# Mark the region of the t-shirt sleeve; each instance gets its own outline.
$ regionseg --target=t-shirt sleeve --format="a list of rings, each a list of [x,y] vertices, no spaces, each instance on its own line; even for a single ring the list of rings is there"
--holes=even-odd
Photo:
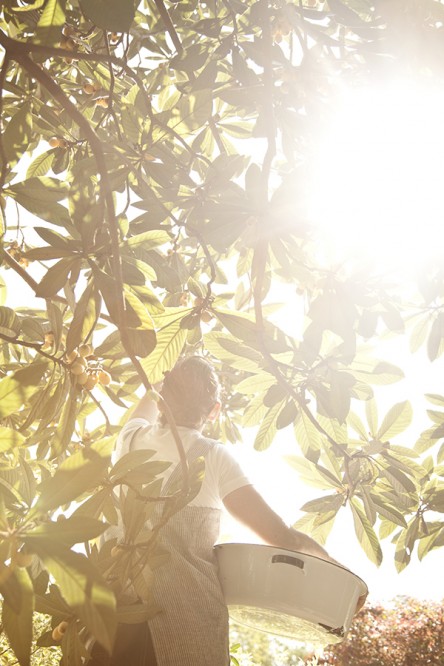
[[[151,427],[151,424],[146,419],[140,418],[135,418],[129,420],[123,427],[118,436],[115,448],[112,455],[112,460],[113,464],[127,453],[129,452],[132,444],[134,444],[134,440],[137,435],[137,431]]]
[[[225,445],[219,444],[214,452],[215,456],[215,467],[214,472],[216,476],[216,480],[219,497],[222,500],[230,493],[244,486],[253,484],[239,463]]]

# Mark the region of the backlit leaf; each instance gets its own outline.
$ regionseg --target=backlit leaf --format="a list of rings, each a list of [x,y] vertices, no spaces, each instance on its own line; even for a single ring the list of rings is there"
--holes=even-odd
[[[269,447],[277,431],[276,423],[277,417],[284,404],[284,401],[280,401],[271,408],[265,416],[260,426],[254,441],[254,447],[256,450],[263,451]]]
[[[36,514],[51,510],[78,498],[87,490],[95,487],[109,463],[112,445],[114,438],[108,438],[97,444],[93,444],[89,449],[80,451],[68,457],[62,462],[53,476],[43,480],[39,487],[40,495],[32,513]]]
[[[382,423],[377,432],[376,438],[380,440],[389,440],[396,435],[406,430],[410,424],[413,416],[412,408],[409,402],[405,401],[394,405],[385,416]]]
[[[134,0],[80,0],[80,6],[85,17],[98,27],[113,32],[127,32],[130,28],[134,18],[135,12],[135,4]]]
[[[16,447],[24,444],[26,440],[24,436],[18,431],[4,426],[0,426],[0,453],[7,451]]]
[[[354,523],[355,531],[359,541],[364,551],[372,562],[379,566],[382,561],[382,551],[377,537],[369,521],[357,500],[355,498],[351,498],[350,502]]]
[[[44,374],[48,366],[46,362],[36,361],[30,365],[17,371],[12,375],[6,377],[0,380],[0,418],[3,418],[19,410],[22,405],[26,402],[37,389]]]
[[[95,538],[102,534],[107,527],[107,524],[86,516],[79,516],[73,515],[62,521],[48,521],[41,524],[26,532],[25,541],[31,548],[35,540],[43,540],[48,539],[71,546],[77,543],[84,542]]]
[[[75,258],[63,258],[56,264],[48,269],[48,270],[38,286],[37,295],[41,297],[46,298],[56,295],[65,285],[68,279],[70,273],[74,266],[79,260]]]
[[[84,555],[70,550],[57,542],[48,540],[34,540],[33,547],[49,572],[54,578],[64,599],[77,617],[84,622],[89,631],[110,652],[116,628],[115,601],[113,593],[105,583],[96,569]]]
[[[52,46],[56,45],[60,40],[63,26],[65,22],[65,14],[66,0],[47,0],[43,11],[38,22],[36,29],[35,38],[37,43]]]
[[[32,640],[33,627],[32,623],[34,607],[34,595],[32,582],[27,570],[22,568],[16,568],[12,574],[16,579],[20,587],[22,595],[21,609],[17,612],[9,605],[6,599],[3,601],[2,623],[10,644],[18,660],[20,666],[29,666]]]
[[[4,150],[10,167],[14,167],[20,159],[27,148],[32,136],[32,117],[31,106],[25,103],[12,117],[5,130],[3,136],[3,140]]]

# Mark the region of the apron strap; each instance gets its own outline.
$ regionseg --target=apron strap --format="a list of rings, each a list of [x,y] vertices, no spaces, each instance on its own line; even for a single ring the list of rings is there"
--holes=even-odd
[[[186,455],[187,464],[190,465],[198,458],[206,454],[209,448],[209,444],[201,436],[190,448]],[[182,465],[180,461],[174,469],[167,481],[162,491],[163,493],[167,493],[174,484],[179,480],[182,473]]]

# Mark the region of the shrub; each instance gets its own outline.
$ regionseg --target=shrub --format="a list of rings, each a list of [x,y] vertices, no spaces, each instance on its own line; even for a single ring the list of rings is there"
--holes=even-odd
[[[398,597],[388,606],[377,605],[364,607],[358,615],[353,623],[347,639],[342,643],[325,650],[323,657],[318,660],[319,666],[444,666],[444,602],[422,601],[406,597]]]

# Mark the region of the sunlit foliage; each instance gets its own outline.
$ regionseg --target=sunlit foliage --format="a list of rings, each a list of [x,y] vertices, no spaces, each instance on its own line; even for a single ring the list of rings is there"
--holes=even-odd
[[[149,587],[165,555],[156,546],[156,531],[143,526],[160,502],[166,505],[165,520],[195,493],[200,470],[184,470],[182,482],[170,498],[158,498],[164,466],[140,451],[110,465],[121,414],[134,404],[136,390],[158,383],[183,351],[202,351],[213,359],[224,381],[224,417],[209,433],[224,440],[237,440],[241,427],[256,427],[255,445],[260,451],[272,445],[278,429],[296,433],[291,465],[323,495],[307,503],[299,527],[324,541],[341,506],[352,512],[357,537],[373,563],[382,561],[381,539],[392,536],[399,570],[408,564],[415,546],[421,558],[444,543],[444,491],[443,476],[444,396],[430,395],[430,428],[415,442],[392,443],[409,425],[414,408],[401,394],[393,407],[377,408],[373,386],[401,380],[404,370],[378,355],[377,343],[386,333],[410,338],[412,352],[424,347],[431,363],[444,352],[444,285],[441,266],[428,265],[417,285],[389,279],[358,262],[332,267],[319,261],[306,193],[312,153],[340,88],[395,77],[442,83],[442,2],[339,0],[286,3],[281,0],[142,1],[102,0],[7,0],[2,3],[0,38],[3,58],[0,73],[2,131],[0,145],[2,304],[0,308],[0,590],[4,599],[2,625],[21,666],[29,664],[34,608],[53,617],[51,637],[73,664],[81,664],[93,637],[109,649],[117,621],[142,621],[154,612]],[[111,539],[100,549],[100,537],[108,525],[116,525],[120,512],[127,528],[124,545]],[[290,294],[288,306],[279,314],[280,294]]]

